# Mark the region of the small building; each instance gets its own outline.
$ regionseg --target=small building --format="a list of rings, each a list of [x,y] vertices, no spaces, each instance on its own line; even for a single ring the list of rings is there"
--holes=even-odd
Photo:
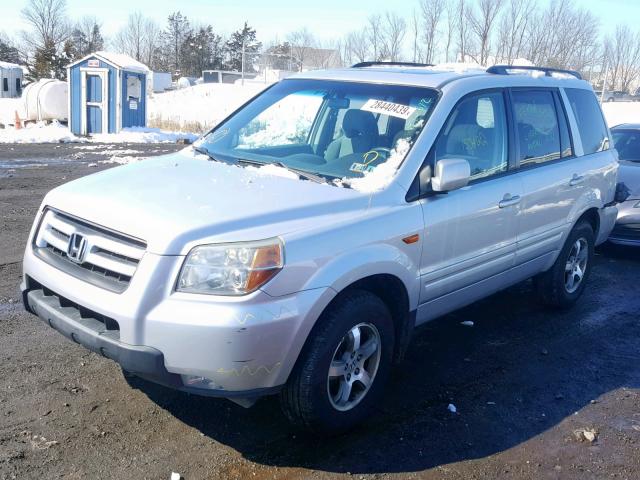
[[[126,55],[109,52],[99,51],[74,62],[67,67],[67,75],[69,86],[69,125],[72,133],[79,135],[87,135],[103,133],[118,133],[122,128],[146,126],[147,108],[147,76],[150,71],[145,65]]]
[[[167,72],[157,72],[153,71],[148,79],[149,84],[150,82],[150,90],[155,93],[161,93],[172,88],[172,77],[171,73]]]
[[[0,98],[13,98],[20,97],[22,93],[23,71],[22,67],[16,64],[0,61]]]
[[[235,71],[213,70],[203,70],[202,75],[203,83],[226,83],[233,84],[238,80],[242,78],[242,73]],[[244,72],[244,79],[252,79],[256,77],[255,73]]]

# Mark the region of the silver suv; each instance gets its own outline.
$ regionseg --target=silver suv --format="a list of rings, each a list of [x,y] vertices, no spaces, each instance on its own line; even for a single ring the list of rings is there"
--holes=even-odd
[[[614,202],[618,160],[593,90],[573,72],[517,67],[493,67],[486,71],[445,71],[438,68],[369,64],[353,68],[300,74],[277,83],[244,105],[193,145],[182,152],[104,171],[63,185],[46,195],[32,229],[24,257],[23,293],[26,308],[73,341],[119,363],[122,369],[145,379],[191,393],[224,397],[248,407],[260,396],[279,393],[284,412],[297,426],[330,433],[348,428],[366,417],[379,399],[393,362],[402,359],[414,327],[533,276],[541,301],[560,309],[571,306],[582,294],[592,265],[594,246],[606,240],[617,217]]]

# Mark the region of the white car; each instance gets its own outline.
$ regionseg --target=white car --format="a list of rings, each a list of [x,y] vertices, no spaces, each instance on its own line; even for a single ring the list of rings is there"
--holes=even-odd
[[[618,164],[609,133],[590,85],[573,72],[521,67],[493,67],[486,71],[452,72],[435,68],[370,63],[353,68],[303,73],[277,83],[240,108],[186,151],[96,173],[57,188],[47,194],[36,217],[24,256],[23,294],[26,308],[72,340],[119,363],[123,369],[148,380],[195,394],[226,397],[248,407],[262,395],[279,393],[285,413],[295,423],[311,430],[330,432],[344,430],[365,418],[379,399],[393,362],[402,359],[414,327],[534,276],[540,298],[548,305],[568,308],[583,293],[592,264],[594,246],[607,239],[617,216],[614,199]]]

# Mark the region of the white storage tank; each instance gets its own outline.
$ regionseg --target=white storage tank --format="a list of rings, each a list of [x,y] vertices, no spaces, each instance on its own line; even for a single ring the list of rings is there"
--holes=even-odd
[[[68,118],[68,83],[54,79],[42,79],[26,86],[22,95],[25,120],[32,120],[36,121],[47,120],[53,120],[66,121]]]

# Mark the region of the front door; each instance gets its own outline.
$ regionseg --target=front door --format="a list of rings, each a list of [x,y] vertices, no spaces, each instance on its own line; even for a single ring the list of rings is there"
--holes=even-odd
[[[83,133],[87,135],[103,133],[108,133],[108,126],[107,103],[108,95],[107,72],[96,70],[83,71]]]
[[[454,109],[430,153],[430,162],[434,165],[439,160],[449,158],[467,159],[471,169],[471,181],[467,187],[444,194],[436,194],[422,200],[425,230],[420,274],[421,282],[420,306],[416,322],[420,323],[463,305],[500,288],[508,271],[514,266],[522,190],[521,179],[510,173],[507,119],[505,94],[500,90],[476,93],[463,99]]]

